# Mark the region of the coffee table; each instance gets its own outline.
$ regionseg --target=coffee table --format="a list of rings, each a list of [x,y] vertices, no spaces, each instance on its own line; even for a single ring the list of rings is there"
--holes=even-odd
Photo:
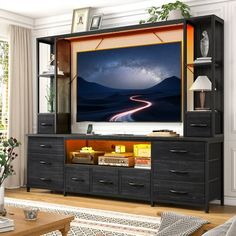
[[[6,217],[13,219],[15,224],[15,229],[14,231],[10,231],[3,233],[1,233],[1,236],[36,236],[48,233],[53,231],[58,230],[61,232],[62,236],[66,236],[68,232],[70,229],[70,225],[71,221],[75,218],[71,215],[61,215],[53,213],[41,212],[38,213],[38,219],[35,221],[29,221],[25,220],[24,216],[23,209],[11,207],[7,207],[7,212],[8,212]]]

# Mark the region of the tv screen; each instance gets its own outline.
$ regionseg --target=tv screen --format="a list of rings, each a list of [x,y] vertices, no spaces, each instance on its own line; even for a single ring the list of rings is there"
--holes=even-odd
[[[77,52],[77,122],[85,121],[104,122],[181,122],[181,64],[181,42],[175,42],[173,43],[168,43],[112,49],[101,50],[81,52]]]

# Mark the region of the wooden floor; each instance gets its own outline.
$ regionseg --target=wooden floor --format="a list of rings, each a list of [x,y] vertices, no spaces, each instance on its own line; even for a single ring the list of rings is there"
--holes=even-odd
[[[7,197],[23,199],[30,200],[42,201],[52,203],[74,206],[114,211],[152,216],[157,216],[157,212],[168,211],[172,211],[180,213],[185,214],[202,217],[203,218],[209,220],[212,224],[217,225],[224,223],[228,219],[236,214],[236,207],[228,206],[211,205],[209,214],[204,213],[203,210],[195,209],[188,209],[179,207],[175,207],[168,205],[155,205],[155,207],[151,207],[149,203],[143,202],[135,202],[124,200],[117,200],[106,198],[86,196],[82,197],[78,195],[69,195],[65,197],[60,193],[52,193],[48,190],[36,189],[31,189],[31,192],[27,192],[25,188],[20,188],[22,189],[6,190],[6,195]]]

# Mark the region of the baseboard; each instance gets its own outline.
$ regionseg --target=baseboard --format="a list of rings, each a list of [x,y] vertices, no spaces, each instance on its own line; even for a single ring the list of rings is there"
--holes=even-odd
[[[236,197],[224,197],[224,204],[227,205],[232,206],[236,206]],[[213,200],[215,201],[212,201],[209,203],[216,204],[220,205],[220,200]]]
[[[225,205],[236,206],[236,197],[225,197],[224,200]]]

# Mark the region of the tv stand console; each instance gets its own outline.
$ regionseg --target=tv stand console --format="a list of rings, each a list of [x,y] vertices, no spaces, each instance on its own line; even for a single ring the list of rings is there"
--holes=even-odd
[[[97,135],[55,134],[41,135],[37,134],[28,136],[28,178],[27,187],[28,191],[33,187],[60,191],[66,194],[73,193],[131,199],[148,201],[153,205],[156,203],[170,203],[182,205],[194,206],[204,208],[207,213],[209,210],[209,202],[218,198],[223,203],[223,136],[208,138],[172,137],[155,137],[139,136]],[[83,145],[91,146],[95,149],[106,150],[110,151],[117,143],[124,144],[129,149],[135,143],[151,143],[151,169],[142,169],[80,164],[71,164],[69,157],[69,152],[80,149]]]
[[[209,212],[209,202],[218,199],[224,205],[223,182],[224,97],[224,21],[214,14],[183,19],[105,29],[61,35],[43,37],[37,39],[37,79],[38,107],[37,120],[38,134],[28,135],[28,161],[27,190],[33,187],[42,188],[63,192],[64,194],[73,193],[149,201],[152,206],[156,203],[168,203],[200,207]],[[76,100],[78,96],[77,92],[77,56],[80,52],[169,43],[181,42],[181,104],[183,131],[184,137],[154,137],[130,135],[93,135],[71,134],[71,129],[76,127],[77,113]],[[133,152],[133,145],[140,143],[151,144],[151,169],[143,169],[92,165],[72,164],[69,153],[78,150],[85,146],[91,146],[94,150],[112,152],[116,144],[125,145],[127,152]],[[198,110],[200,102],[198,89],[190,90],[193,84],[203,76],[208,79],[211,85],[211,91],[205,91],[205,107],[210,108],[205,110]],[[209,50],[205,58],[200,51],[203,31],[209,37]],[[55,60],[51,60],[49,66],[47,62],[53,53]],[[159,128],[157,124],[153,124],[153,129]],[[170,107],[176,108],[175,102]]]

